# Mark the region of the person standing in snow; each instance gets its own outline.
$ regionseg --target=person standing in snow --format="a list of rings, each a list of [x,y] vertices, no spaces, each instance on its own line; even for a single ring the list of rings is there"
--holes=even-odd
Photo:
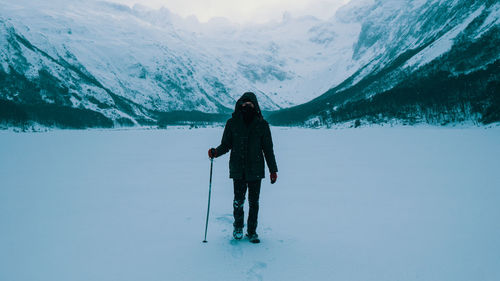
[[[237,102],[232,116],[226,123],[221,143],[217,148],[210,148],[208,154],[210,158],[220,157],[231,150],[229,164],[230,176],[233,180],[234,190],[233,212],[234,218],[234,225],[233,237],[238,240],[243,238],[244,216],[244,208],[245,195],[248,189],[249,209],[249,213],[247,223],[247,235],[251,243],[260,243],[257,232],[256,233],[259,207],[259,198],[261,185],[261,181],[265,174],[264,157],[269,169],[271,185],[275,183],[277,179],[277,166],[274,154],[272,138],[268,122],[264,119],[261,113],[257,98],[253,92],[245,92]]]

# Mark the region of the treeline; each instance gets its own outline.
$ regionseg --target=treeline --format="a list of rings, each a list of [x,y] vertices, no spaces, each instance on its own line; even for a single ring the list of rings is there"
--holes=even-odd
[[[19,104],[8,100],[0,99],[0,124],[21,128],[30,126],[34,123],[49,127],[78,129],[91,128],[110,128],[117,125],[122,126],[133,126],[133,124],[129,119],[125,120],[117,120],[113,121],[102,114],[88,109],[76,108],[45,103],[35,104]],[[174,111],[172,112],[155,112],[151,114],[157,118],[156,122],[153,118],[147,122],[138,122],[142,125],[157,126],[160,128],[165,128],[172,125],[205,125],[217,123],[224,123],[230,118],[230,114],[209,113],[205,113],[198,111]]]
[[[224,123],[230,118],[230,114],[222,113],[206,113],[198,111],[173,111],[171,112],[160,112],[156,113],[157,117],[157,123],[160,128],[166,127],[168,125],[192,125],[190,124],[199,125],[204,125],[216,123]]]
[[[349,102],[330,111],[324,111],[319,115],[321,120],[326,123],[339,123],[353,120],[362,119],[373,123],[377,123],[392,119],[397,119],[413,123],[422,122],[436,124],[445,124],[451,122],[461,122],[469,120],[474,120],[486,124],[500,121],[500,79],[499,74],[500,60],[486,68],[466,75],[454,76],[448,72],[441,71],[419,79],[405,81],[396,87],[392,89],[374,96],[372,98]]]
[[[18,104],[11,101],[0,99],[0,123],[17,127],[25,127],[34,122],[44,126],[63,128],[73,128],[80,129],[92,127],[99,127],[108,128],[113,127],[113,121],[109,119],[102,114],[91,110],[51,104]]]
[[[357,124],[362,120],[375,123],[383,122],[393,119],[398,119],[411,124],[419,122],[442,124],[453,122],[473,121],[485,124],[500,121],[500,61],[498,57],[500,46],[499,26],[492,28],[478,39],[473,39],[478,25],[482,24],[483,18],[471,24],[462,35],[457,38],[452,49],[438,59],[410,73],[401,67],[409,57],[406,51],[385,68],[376,73],[369,75],[353,86],[345,88],[351,81],[352,77],[319,97],[307,103],[290,108],[271,113],[266,117],[270,123],[276,125],[328,125],[358,120]],[[390,90],[377,91],[377,84],[390,83],[395,79],[400,82]]]

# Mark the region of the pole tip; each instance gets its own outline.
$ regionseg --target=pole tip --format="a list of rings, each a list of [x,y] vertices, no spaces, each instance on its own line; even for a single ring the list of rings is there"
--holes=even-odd
[[[203,243],[207,243],[207,240],[203,240]]]

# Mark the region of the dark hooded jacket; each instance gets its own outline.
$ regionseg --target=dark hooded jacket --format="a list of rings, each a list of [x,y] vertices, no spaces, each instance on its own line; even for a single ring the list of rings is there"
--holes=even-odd
[[[216,149],[217,158],[231,150],[229,165],[230,174],[230,178],[237,179],[245,179],[249,181],[263,179],[265,174],[264,157],[270,173],[277,172],[277,167],[273,149],[273,144],[269,124],[264,119],[261,113],[255,93],[247,92],[236,103],[235,110],[230,119],[226,123],[221,143]],[[248,100],[253,103],[256,111],[255,117],[249,124],[245,124],[241,110],[241,105]]]

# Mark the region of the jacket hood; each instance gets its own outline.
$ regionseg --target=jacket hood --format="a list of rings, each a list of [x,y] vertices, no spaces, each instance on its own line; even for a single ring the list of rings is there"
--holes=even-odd
[[[233,115],[232,113],[233,117],[240,112],[241,112],[241,105],[245,102],[250,101],[254,104],[255,110],[256,108],[257,117],[262,118],[263,118],[262,115],[258,101],[256,95],[252,92],[245,92],[238,100],[236,103],[234,112]]]

